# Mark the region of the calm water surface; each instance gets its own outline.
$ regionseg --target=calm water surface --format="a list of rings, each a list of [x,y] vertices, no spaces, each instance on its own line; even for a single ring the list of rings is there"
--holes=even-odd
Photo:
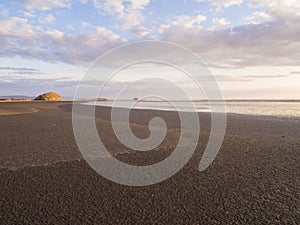
[[[295,117],[300,118],[300,101],[294,102],[250,102],[244,101],[246,102],[226,102],[225,104],[227,113],[243,114],[252,115],[276,116],[289,117],[293,118]],[[145,109],[175,111],[174,106],[172,106],[172,101],[171,103],[165,102],[143,102],[123,101],[119,101],[115,102],[111,101],[104,101],[102,102],[96,102],[97,106],[102,106],[128,108],[133,108],[131,107],[133,104],[135,109]],[[211,108],[209,104],[205,102],[193,102],[194,105],[197,111],[202,112],[212,112]],[[173,104],[175,104],[183,111],[189,111],[193,110],[190,102],[177,102]],[[95,102],[89,102],[83,104],[93,105]],[[212,103],[216,106],[220,106],[220,103]]]

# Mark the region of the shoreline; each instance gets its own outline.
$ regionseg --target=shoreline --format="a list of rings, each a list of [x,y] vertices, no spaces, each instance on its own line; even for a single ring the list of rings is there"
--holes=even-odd
[[[0,100],[0,116],[5,116],[18,115],[22,114],[35,113],[39,111],[39,109],[42,109],[44,105],[41,104],[53,104],[54,107],[56,104],[71,103],[73,102],[71,101],[3,101],[1,102]],[[48,106],[47,106],[47,108],[52,108]]]
[[[17,101],[0,101],[0,116],[5,116],[22,114],[29,113],[35,113],[40,109],[33,107],[29,108],[24,106],[24,104],[28,104],[37,105],[42,108],[39,104],[47,104],[49,103],[54,105],[59,104],[69,104],[69,103],[73,104],[74,100],[49,101],[39,101],[33,100],[25,101],[21,101],[15,100]],[[259,117],[263,117],[267,119],[276,119],[274,118],[293,120],[300,120],[300,115],[274,115],[260,112],[260,113],[255,112],[249,113],[251,112],[235,112],[226,110],[225,111],[226,115],[239,115]],[[227,109],[226,103],[300,103],[300,100],[224,100],[225,107]],[[141,106],[133,109],[136,110],[146,110],[170,112],[175,112],[177,111],[167,108],[149,108]],[[110,99],[105,101],[96,101],[99,105],[94,105],[97,107],[103,107],[112,108],[112,105],[100,105],[103,102],[112,102]],[[79,102],[84,105],[92,105],[90,100],[78,100],[77,103]],[[196,113],[213,113],[209,109],[203,109],[198,109]],[[160,102],[164,103],[164,101],[142,101],[142,103],[160,103]],[[191,102],[195,103],[208,103],[208,101],[201,101],[196,100]],[[129,109],[125,106],[116,106],[113,108],[122,109]],[[185,109],[179,111],[185,113],[191,112],[195,112],[190,110],[183,110]],[[219,102],[217,99],[210,102]],[[185,101],[172,101],[175,102],[187,102]],[[124,102],[132,102],[132,101],[125,100]],[[7,104],[12,107],[4,106]],[[16,107],[20,105],[22,107]],[[123,102],[121,99],[120,102]],[[214,112],[215,113],[219,112]]]
[[[260,110],[249,112],[251,111],[245,111],[245,112],[237,110],[237,108],[232,110],[230,105],[226,105],[226,102],[224,106],[225,108],[225,114],[228,115],[240,115],[249,116],[262,117],[274,119],[278,117],[278,118],[283,119],[300,120],[300,115],[299,113],[294,115],[295,114],[288,115],[275,113],[273,112],[275,114],[267,114],[271,112],[266,110],[264,111],[258,111]],[[173,112],[173,113],[178,111],[172,109],[166,108],[161,107],[163,106],[158,106],[157,108],[146,106],[138,106],[132,109],[137,110],[149,110],[156,111]],[[216,113],[216,114],[221,113],[223,112],[211,112],[210,109],[204,108],[200,109],[199,107],[196,111],[198,113]],[[112,105],[107,105],[99,103],[94,106],[99,107],[105,107],[112,108]],[[114,108],[121,109],[127,109],[130,107],[124,106],[114,106]],[[183,113],[195,112],[195,111],[183,109],[179,111]],[[81,104],[92,106],[92,102],[84,102]],[[297,102],[279,102],[282,103],[299,103]],[[144,102],[147,103],[156,103],[154,102]],[[242,102],[237,102],[240,103],[244,103]],[[271,102],[269,103],[273,103],[275,102]]]
[[[64,101],[18,101],[4,102],[0,102],[0,116],[6,116],[23,114],[28,113],[36,113],[39,109],[43,109],[43,106],[51,104],[53,107],[48,106],[45,108],[54,108],[58,105],[69,104],[73,105],[73,101],[66,100]],[[275,120],[273,119],[292,120],[300,120],[300,116],[296,115],[292,116],[282,115],[274,115],[249,113],[233,112],[226,112],[227,116],[231,115],[242,116],[247,116],[251,117],[268,119]],[[145,111],[162,112],[176,113],[176,110],[167,109],[151,108],[153,109],[147,108],[138,108],[138,107],[131,110]],[[113,107],[109,105],[95,105],[96,107],[101,108],[106,108],[110,109]],[[196,112],[199,114],[206,114],[206,113],[210,114],[212,112],[204,110],[200,112],[200,110]],[[84,105],[90,105],[88,101],[77,101]],[[123,109],[127,109],[129,108],[120,106],[115,108],[122,110]],[[185,111],[183,110],[179,112],[185,113],[189,113],[192,111]],[[32,107],[28,107],[31,103]],[[9,104],[6,107],[5,104]],[[27,103],[29,105],[23,105]],[[217,111],[213,113],[218,113]],[[293,101],[290,102],[294,103]]]

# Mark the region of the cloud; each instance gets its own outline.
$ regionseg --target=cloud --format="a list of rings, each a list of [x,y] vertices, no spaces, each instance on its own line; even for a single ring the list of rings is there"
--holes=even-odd
[[[238,76],[222,75],[217,75],[219,76],[215,76],[216,80],[219,82],[246,82],[253,81],[252,77],[242,77]]]
[[[24,4],[27,9],[32,10],[49,10],[53,8],[69,8],[71,5],[71,0],[23,0],[25,1],[21,0],[22,4]]]
[[[161,24],[158,29],[159,33],[163,33],[166,30],[173,27],[190,28],[198,28],[198,29],[202,28],[201,25],[202,22],[206,21],[206,16],[200,15],[198,15],[194,17],[182,15],[183,16],[177,16],[171,21],[167,24]]]
[[[300,1],[298,0],[252,0],[251,2],[250,0],[250,5],[254,7],[262,7],[262,6],[266,8],[266,12],[274,18],[277,19],[296,18],[300,16]]]
[[[4,37],[11,38],[25,38],[32,37],[33,33],[33,27],[29,24],[27,19],[16,17],[9,17],[11,18],[7,18],[0,20],[0,33],[1,37],[0,41],[0,45],[1,47],[1,42],[6,41],[7,45],[12,45],[13,40],[9,39],[7,39]]]
[[[294,74],[300,74],[300,71],[292,71],[290,74],[296,75]]]
[[[38,70],[34,68],[30,68],[18,67],[0,67],[0,70],[6,70],[21,71],[38,71]]]
[[[2,79],[7,76],[11,76],[16,77],[16,75],[20,76],[20,78],[24,75],[37,75],[46,74],[40,70],[39,70],[32,68],[14,67],[0,67],[0,79]]]
[[[4,76],[0,76],[1,79],[0,80],[2,82],[13,82],[24,81],[24,80],[28,82],[29,83],[35,84],[39,82],[59,82],[74,82],[71,84],[78,84],[78,81],[70,80],[71,79],[67,77],[55,78],[38,78],[30,76],[30,74],[27,75],[29,76],[23,75],[16,75]]]
[[[41,17],[40,17],[38,21],[41,23],[50,23],[54,21],[55,19],[55,18],[52,14],[48,14],[43,16]]]
[[[289,75],[247,75],[242,77],[247,78],[263,79],[270,78],[270,79],[279,78],[289,77]]]
[[[34,12],[30,11],[23,12],[24,16],[24,17],[30,18],[33,18],[37,16]]]
[[[97,57],[109,49],[124,42],[124,40],[111,31],[103,27],[92,27],[89,32],[83,34],[73,35],[66,34],[57,30],[45,30],[38,26],[37,27],[30,25],[27,19],[16,17],[11,17],[1,20],[0,21],[0,57],[7,57],[20,56],[26,58],[30,57],[39,59],[50,62],[62,62],[74,64],[79,64],[92,61]]]
[[[152,32],[152,30],[143,26],[135,28],[134,29],[133,27],[132,32],[136,35],[137,39],[140,39],[148,35]]]
[[[200,15],[195,16],[197,17],[184,16],[180,16],[176,17],[174,21],[173,20],[173,25],[188,27],[190,27],[199,26],[202,22],[206,21],[206,16]]]
[[[245,18],[246,21],[249,21],[249,23],[258,24],[265,22],[271,21],[273,17],[268,14],[264,12],[256,11],[258,12],[254,12],[251,16]]]
[[[145,8],[150,2],[150,0],[92,0],[96,8],[97,8],[108,14],[113,16],[118,22],[120,22],[122,28],[125,30],[131,29],[131,28],[136,26],[140,26],[144,20],[144,16],[143,16],[142,12]]]
[[[13,95],[22,95],[24,94],[32,96],[37,96],[38,94],[47,92],[50,90],[60,93],[64,95],[73,96],[78,81],[71,80],[67,78],[62,77],[62,78],[53,79],[47,78],[34,78],[30,76],[8,75],[10,76],[0,76],[0,96],[15,94]]]
[[[210,3],[211,6],[215,7],[215,9],[217,12],[222,10],[222,8],[227,8],[235,5],[239,5],[243,3],[243,0],[194,0],[197,2],[206,2]]]
[[[230,25],[230,21],[229,21],[224,18],[214,18],[212,21],[214,25],[212,28],[215,29],[221,28],[221,29],[229,26],[227,25]]]
[[[213,19],[214,29],[207,28],[203,25],[207,18],[200,14],[195,16],[181,15],[159,24],[154,28],[143,24],[143,11],[148,5],[151,0],[88,0],[102,11],[113,16],[116,20],[121,22],[121,26],[134,34],[137,40],[155,34],[157,39],[175,42],[191,49],[201,57],[211,66],[219,68],[239,68],[263,65],[268,66],[298,66],[300,61],[300,18],[299,11],[293,10],[299,5],[299,1],[292,0],[282,1],[250,0],[251,7],[257,7],[264,4],[266,11],[258,11],[247,17],[245,23],[235,27],[228,27],[230,21],[217,17]],[[36,26],[31,20],[36,21],[37,17],[33,19],[29,17],[42,14],[34,11],[34,14],[24,18],[18,17],[7,17],[0,20],[0,57],[11,57],[18,56],[26,58],[35,58],[50,62],[61,62],[73,64],[80,64],[93,61],[97,57],[112,48],[127,41],[118,34],[106,28],[82,22],[79,30],[84,33],[68,34],[57,29],[50,29],[40,24]],[[40,1],[28,0],[23,2],[30,8],[45,10],[52,7],[67,7],[72,1]],[[222,1],[206,0],[215,6],[220,5],[224,8],[241,4],[243,0]],[[51,21],[54,17],[47,13],[46,21]],[[127,25],[125,17],[134,17]],[[122,32],[125,37],[129,36],[127,32]],[[87,0],[79,0],[83,3],[87,3]]]
[[[160,27],[161,35],[162,39],[180,44],[191,49],[210,65],[214,65],[217,67],[247,67],[263,65],[270,66],[298,66],[300,62],[300,17],[292,20],[291,19],[271,21],[258,24],[243,24],[236,27],[219,30],[197,29],[194,27],[181,26],[174,24],[168,26]]]

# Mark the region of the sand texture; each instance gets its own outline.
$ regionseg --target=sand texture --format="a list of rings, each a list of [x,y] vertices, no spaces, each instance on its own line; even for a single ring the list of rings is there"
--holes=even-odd
[[[175,224],[300,224],[300,122],[291,119],[237,115],[228,115],[228,127],[223,145],[213,164],[204,172],[198,172],[199,161],[205,148],[210,130],[210,116],[206,113],[200,113],[201,128],[201,136],[194,156],[180,172],[166,181],[155,185],[143,187],[129,187],[114,183],[97,174],[83,159],[73,136],[72,125],[71,102],[26,102],[22,103],[0,103],[0,224]],[[154,116],[159,116],[165,119],[169,126],[166,138],[160,146],[150,152],[138,152],[127,149],[118,141],[113,132],[110,121],[110,109],[105,107],[97,107],[96,113],[97,117],[96,122],[99,134],[112,154],[122,161],[136,165],[147,165],[160,161],[169,155],[177,144],[180,128],[177,113],[145,110],[134,110],[131,115],[131,127],[136,136],[143,138],[149,136],[148,121]]]

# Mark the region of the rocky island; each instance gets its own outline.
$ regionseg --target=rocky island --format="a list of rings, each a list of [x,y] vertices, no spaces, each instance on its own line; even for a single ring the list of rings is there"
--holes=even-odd
[[[61,101],[62,99],[60,95],[54,92],[47,92],[49,93],[42,94],[36,97],[34,100],[50,101]]]

